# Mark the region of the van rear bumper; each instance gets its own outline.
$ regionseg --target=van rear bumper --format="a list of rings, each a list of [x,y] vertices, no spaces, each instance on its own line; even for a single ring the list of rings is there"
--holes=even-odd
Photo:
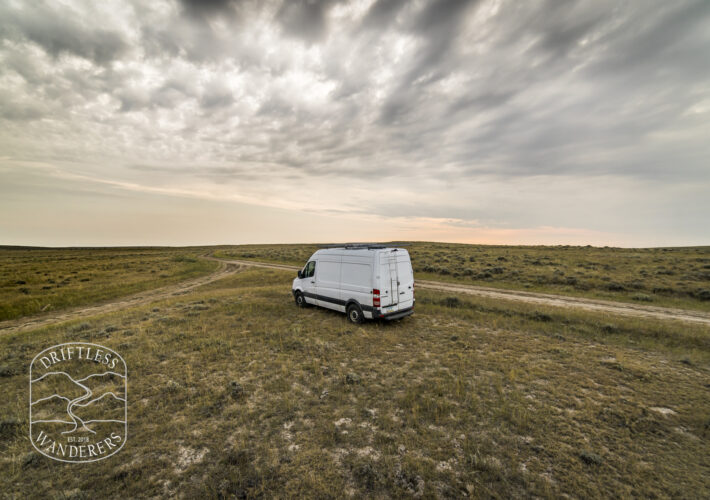
[[[411,315],[414,311],[414,306],[409,308],[405,309],[386,314],[382,314],[381,312],[377,310],[373,312],[373,319],[396,320]]]

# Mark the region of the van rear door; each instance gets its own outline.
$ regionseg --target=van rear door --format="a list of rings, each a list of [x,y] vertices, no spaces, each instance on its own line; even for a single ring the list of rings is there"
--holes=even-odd
[[[409,254],[406,250],[399,250],[397,254],[398,296],[398,310],[406,309],[412,307],[414,302],[414,284],[413,271]]]
[[[412,275],[412,265],[409,259],[409,255],[406,250],[400,249],[387,250],[380,252],[380,302],[383,308],[387,312],[398,311],[412,306],[412,300],[414,296],[414,278]]]
[[[380,252],[380,288],[381,306],[394,310],[393,306],[397,304],[399,295],[398,290],[399,284],[397,262],[397,256],[395,251],[389,250]]]
[[[382,288],[380,296],[383,309],[387,312],[396,311],[409,308],[413,306],[414,282],[410,258],[408,252],[403,249],[394,249],[380,252],[380,285]]]

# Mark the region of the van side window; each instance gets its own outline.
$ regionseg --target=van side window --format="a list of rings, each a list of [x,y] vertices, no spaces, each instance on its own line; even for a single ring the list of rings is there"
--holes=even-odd
[[[312,261],[308,262],[304,269],[304,278],[306,278],[313,277],[315,272],[315,261]]]

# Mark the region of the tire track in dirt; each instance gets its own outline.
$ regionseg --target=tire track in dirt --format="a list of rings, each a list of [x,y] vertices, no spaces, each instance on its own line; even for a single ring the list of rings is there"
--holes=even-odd
[[[0,334],[5,334],[28,331],[43,327],[91,316],[120,310],[145,304],[178,295],[184,294],[195,288],[205,285],[235,273],[241,267],[237,264],[219,261],[220,265],[213,273],[152,290],[148,290],[117,299],[111,302],[66,310],[59,312],[31,316],[0,322]]]
[[[675,320],[710,325],[710,313],[699,311],[632,304],[603,300],[551,294],[530,292],[507,289],[501,289],[471,285],[455,284],[425,280],[419,280],[415,278],[416,287],[420,288],[457,293],[461,293],[497,299],[522,302],[547,306],[590,311],[608,314],[613,314],[650,319]],[[208,257],[210,260],[247,266],[298,271],[300,267],[278,264],[237,260],[231,260]]]
[[[464,285],[458,285],[433,281],[417,280],[416,287],[458,293],[462,293],[505,300],[509,300],[556,307],[571,308],[604,313],[654,319],[677,320],[710,325],[710,314],[698,311],[638,305],[621,302],[617,302],[558,295],[538,293]]]

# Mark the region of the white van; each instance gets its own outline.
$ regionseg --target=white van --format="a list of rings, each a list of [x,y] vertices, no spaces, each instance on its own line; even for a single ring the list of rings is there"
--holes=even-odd
[[[322,249],[315,252],[293,282],[292,291],[297,305],[301,307],[311,304],[347,313],[348,319],[354,323],[360,323],[365,319],[398,319],[412,314],[414,305],[414,282],[411,261],[407,250],[400,248],[392,248],[381,245],[346,245],[342,247]]]

